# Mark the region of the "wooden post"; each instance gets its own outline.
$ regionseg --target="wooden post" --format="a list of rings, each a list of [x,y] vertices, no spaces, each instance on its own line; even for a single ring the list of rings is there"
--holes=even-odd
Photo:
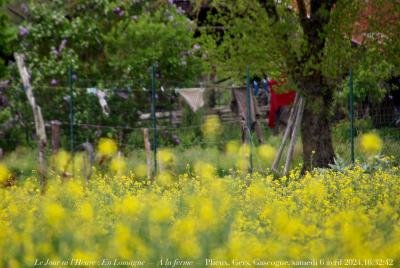
[[[151,158],[151,145],[149,139],[149,130],[150,129],[146,128],[141,129],[143,130],[144,140],[144,144],[146,152],[147,160],[147,176],[153,179],[151,176],[151,167],[152,163]]]
[[[291,141],[289,147],[287,156],[284,169],[284,173],[285,177],[288,174],[293,155],[294,150],[295,148],[298,131],[300,127],[300,124],[302,120],[302,118],[305,102],[304,98],[300,97],[299,104],[296,115],[294,125],[292,129],[291,137]]]
[[[57,120],[52,120],[51,123],[51,140],[53,154],[59,150],[60,146],[60,128],[61,122]]]
[[[285,145],[288,138],[292,130],[297,112],[299,102],[299,98],[297,93],[296,95],[293,106],[292,106],[289,117],[287,126],[286,127],[285,132],[278,151],[274,161],[271,169],[272,169],[273,172],[278,172],[278,168],[280,160],[282,156]]]
[[[47,139],[45,130],[45,126],[40,106],[37,105],[30,82],[30,76],[24,61],[24,56],[18,53],[14,53],[14,57],[16,61],[18,69],[24,88],[27,97],[33,112],[34,119],[37,138],[38,138],[39,152],[39,169],[40,177],[41,181],[40,182],[42,187],[42,191],[44,190],[45,180],[45,175],[44,177],[46,167],[45,160],[45,148],[47,143]]]

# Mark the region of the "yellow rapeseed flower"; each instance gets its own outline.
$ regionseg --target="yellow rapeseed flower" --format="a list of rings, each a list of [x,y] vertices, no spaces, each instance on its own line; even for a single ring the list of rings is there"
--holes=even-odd
[[[69,164],[70,164],[71,157],[69,153],[63,150],[59,150],[55,155],[53,155],[51,160],[52,160],[54,166],[57,170],[62,172],[65,171],[68,165]]]
[[[383,144],[381,139],[377,134],[373,133],[366,133],[361,136],[360,142],[362,151],[366,153],[367,154],[374,155],[372,154],[377,154],[381,151],[382,147],[382,143]]]
[[[105,266],[145,266],[154,263],[154,258],[160,256],[164,265],[168,256],[172,254],[171,266],[196,266],[196,260],[203,260],[202,265],[207,261],[209,266],[258,266],[287,266],[287,259],[295,266],[310,266],[309,257],[331,261],[326,267],[338,266],[338,257],[366,260],[377,258],[387,260],[388,264],[396,263],[396,256],[400,256],[400,231],[398,207],[400,200],[399,168],[396,164],[366,171],[362,165],[357,164],[342,171],[326,169],[306,173],[301,180],[273,180],[273,176],[255,173],[244,176],[233,173],[220,179],[217,174],[210,180],[197,180],[197,175],[165,173],[167,188],[159,184],[160,177],[156,177],[156,182],[135,180],[135,175],[113,176],[122,179],[114,179],[96,170],[90,180],[69,179],[63,182],[58,175],[48,180],[45,193],[40,193],[39,180],[34,176],[26,178],[15,188],[0,188],[0,264],[5,267],[31,267],[39,255],[54,261],[66,258],[77,260],[71,266],[87,266],[92,260],[102,262]],[[207,173],[211,166],[203,162],[199,173]],[[244,160],[248,160],[244,149]],[[188,260],[185,264],[179,260]],[[21,258],[21,247],[24,253]]]
[[[218,222],[218,215],[216,210],[215,209],[212,201],[208,199],[203,198],[202,200],[199,200],[200,204],[199,203],[198,217],[197,215],[198,220],[199,228],[203,230],[208,229],[215,226]]]
[[[216,174],[216,170],[214,166],[209,163],[208,163],[201,161],[197,161],[194,166],[194,170],[201,178],[202,179],[211,179],[215,178]]]
[[[258,156],[264,161],[268,163],[271,163],[274,159],[276,152],[275,148],[267,144],[263,144],[259,146],[257,150]]]
[[[117,151],[117,145],[115,141],[109,138],[101,138],[98,145],[98,151],[101,156],[107,156],[109,157],[114,155]]]
[[[156,176],[156,183],[157,181],[160,185],[164,186],[171,185],[169,184],[173,183],[174,179],[173,175],[170,172],[166,171],[162,171],[161,173]]]
[[[141,177],[139,178],[146,177],[147,175],[147,165],[144,164],[141,164],[137,165],[134,169],[134,173],[137,175],[135,176]]]
[[[117,212],[124,215],[130,216],[134,216],[139,214],[141,210],[141,203],[138,197],[136,196],[127,195],[117,207]]]
[[[212,115],[207,117],[202,126],[202,130],[203,134],[206,138],[216,138],[222,131],[222,125],[221,125],[219,117],[215,115]]]
[[[127,167],[126,161],[124,157],[122,156],[117,156],[112,159],[110,163],[110,170],[115,173],[120,174],[125,172]]]
[[[77,180],[69,180],[65,185],[65,191],[68,195],[69,198],[75,199],[79,199],[83,197],[84,193],[83,185]]]
[[[176,157],[172,151],[168,149],[160,149],[157,153],[157,158],[159,162],[159,164],[163,167],[171,166],[175,164],[176,160]]]
[[[128,242],[131,235],[131,231],[130,231],[129,227],[124,224],[120,223],[117,223],[115,227],[115,232],[114,237],[118,245],[119,244],[123,245],[126,244]]]
[[[44,213],[46,215],[44,215],[49,223],[55,223],[55,224],[60,222],[64,219],[65,215],[65,211],[63,207],[60,205],[56,203],[52,203],[45,206]]]
[[[119,257],[126,259],[127,259],[132,256],[130,255],[132,254],[130,246],[132,235],[130,228],[126,225],[121,223],[116,223],[115,226],[115,231],[113,240],[115,246],[115,250]]]
[[[250,153],[250,147],[249,145],[245,143],[246,144],[242,144],[240,147],[238,153],[240,158],[241,157],[249,157]]]
[[[75,154],[73,160],[73,166],[75,175],[78,174],[84,170],[87,172],[86,170],[91,168],[89,161],[87,158],[88,157],[85,153],[81,152],[79,152]],[[69,171],[72,171],[72,166],[71,164],[68,168]]]
[[[93,210],[92,206],[89,202],[85,201],[85,203],[84,201],[80,207],[80,215],[83,219],[90,220],[93,218]]]
[[[9,170],[4,164],[0,163],[0,183],[5,181],[10,178],[11,174]]]
[[[171,220],[172,220],[173,214],[173,210],[172,205],[169,200],[164,199],[163,200],[157,201],[152,208],[149,213],[149,217],[152,222],[163,223],[165,223]]]
[[[239,171],[244,172],[249,168],[249,162],[248,158],[242,157],[240,157],[236,160],[235,165],[236,167]]]
[[[182,241],[180,245],[179,246],[179,251],[182,256],[186,258],[198,258],[201,254],[202,252],[198,242],[196,238],[192,237],[186,237],[186,239]]]
[[[240,142],[236,140],[232,140],[228,142],[225,147],[225,151],[227,154],[231,154],[232,155],[238,153],[240,146]]]
[[[71,259],[70,263],[75,264],[79,263],[81,264],[76,266],[80,266],[84,264],[84,266],[92,266],[95,264],[97,264],[97,260],[98,256],[94,253],[80,250],[76,250],[73,254],[72,261]]]

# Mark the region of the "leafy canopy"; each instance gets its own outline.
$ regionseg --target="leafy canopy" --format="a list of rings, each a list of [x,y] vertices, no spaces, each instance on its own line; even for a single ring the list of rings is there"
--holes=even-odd
[[[279,1],[243,0],[233,1],[213,0],[210,6],[216,11],[209,14],[207,24],[202,29],[202,44],[208,54],[208,68],[216,67],[219,75],[232,77],[242,82],[246,65],[250,67],[252,75],[260,77],[267,74],[271,77],[278,78],[281,74],[285,76],[296,73],[298,77],[288,76],[297,82],[303,78],[320,73],[325,81],[333,89],[342,87],[343,79],[348,73],[349,69],[353,69],[362,90],[370,92],[377,96],[383,95],[376,92],[382,89],[378,81],[400,72],[399,66],[400,60],[398,53],[400,28],[398,19],[390,23],[385,20],[388,14],[400,14],[399,5],[391,5],[389,1],[382,0],[372,1],[373,8],[378,11],[369,16],[365,16],[364,12],[368,7],[366,1],[356,0],[320,1],[321,8],[317,11],[312,11],[310,1],[299,1],[285,0]],[[357,49],[352,46],[352,40],[356,33],[365,36],[362,47]],[[316,33],[313,28],[318,27],[317,20],[326,21]],[[359,26],[361,20],[369,26],[365,29]],[[327,7],[330,3],[333,7],[329,13]],[[202,5],[205,1],[198,0],[198,6]],[[275,3],[276,9],[271,8],[271,2]],[[303,9],[295,4],[304,3]],[[294,87],[298,87],[298,83],[293,83]],[[310,12],[314,12],[310,20]],[[319,46],[323,49],[313,49]]]

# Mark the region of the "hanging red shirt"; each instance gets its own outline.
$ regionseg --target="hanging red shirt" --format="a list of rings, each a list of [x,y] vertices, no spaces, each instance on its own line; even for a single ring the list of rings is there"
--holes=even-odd
[[[291,90],[286,93],[276,93],[273,87],[274,86],[280,87],[283,84],[278,84],[278,82],[274,80],[270,80],[269,82],[270,90],[270,95],[269,120],[268,124],[270,128],[274,128],[275,127],[276,115],[277,111],[283,106],[289,105],[293,103],[296,93],[295,91]]]

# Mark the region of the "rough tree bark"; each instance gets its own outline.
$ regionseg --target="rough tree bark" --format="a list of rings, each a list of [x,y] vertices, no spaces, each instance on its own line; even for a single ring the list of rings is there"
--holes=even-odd
[[[39,151],[39,171],[41,180],[42,192],[43,192],[45,184],[45,172],[46,168],[45,157],[45,148],[47,143],[47,139],[45,130],[45,126],[40,106],[36,102],[30,82],[30,76],[26,67],[23,55],[18,53],[14,53],[14,55],[21,78],[25,91],[26,95],[31,106],[34,118],[36,133],[38,139]]]
[[[327,167],[334,162],[334,151],[332,141],[332,136],[330,122],[330,114],[333,98],[329,91],[324,92],[328,94],[314,94],[306,96],[306,104],[304,109],[302,122],[301,125],[301,132],[303,147],[303,165],[302,174],[306,171],[311,170],[316,167]],[[320,88],[320,92],[324,91],[322,88]]]
[[[323,52],[326,40],[324,33],[325,26],[330,22],[330,14],[337,0],[312,0],[308,2],[309,10],[304,0],[296,0],[297,9],[292,11],[297,13],[299,22],[303,30],[304,45],[302,51],[302,55],[296,55],[291,45],[290,38],[287,33],[282,32],[281,24],[281,18],[278,11],[276,0],[258,0],[265,9],[270,19],[271,27],[276,29],[276,37],[282,39],[282,54],[285,59],[288,73],[297,84],[299,89],[298,93],[304,97],[306,103],[301,124],[301,132],[303,147],[303,173],[316,167],[325,167],[334,162],[334,152],[332,142],[332,136],[329,117],[332,101],[333,89],[327,86],[327,80],[318,68],[310,69],[308,65],[311,61],[316,66],[322,62]],[[303,72],[306,69],[312,73],[305,76]]]

